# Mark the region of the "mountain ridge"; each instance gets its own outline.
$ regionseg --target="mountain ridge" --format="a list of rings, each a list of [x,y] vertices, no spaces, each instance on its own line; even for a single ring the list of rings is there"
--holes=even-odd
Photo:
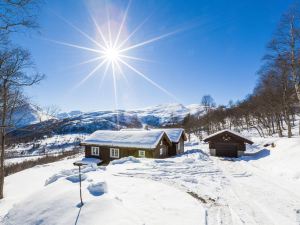
[[[162,127],[180,123],[188,114],[197,115],[201,115],[205,113],[204,107],[199,104],[194,104],[186,106],[176,103],[164,104],[133,110],[119,110],[115,111],[109,110],[85,112],[82,112],[78,110],[65,113],[61,113],[50,119],[42,121],[30,121],[22,127],[23,129],[17,129],[11,133],[13,137],[17,138],[26,137],[34,137],[38,136],[58,134],[58,135],[62,134],[91,133],[97,130],[116,130],[124,128],[140,128],[146,125],[153,127]],[[35,111],[31,112],[35,114]],[[33,115],[32,118],[36,118]]]

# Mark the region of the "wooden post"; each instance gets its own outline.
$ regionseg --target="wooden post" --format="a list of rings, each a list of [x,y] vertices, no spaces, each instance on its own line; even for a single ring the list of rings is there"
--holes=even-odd
[[[82,195],[81,182],[81,167],[79,164],[79,173],[80,187],[80,196],[81,206],[83,206]]]
[[[82,195],[82,190],[81,185],[82,187],[81,182],[81,166],[86,165],[86,164],[80,161],[78,162],[74,162],[73,164],[74,166],[78,166],[79,170],[79,178],[80,192],[80,207],[82,207],[84,203],[83,204]]]

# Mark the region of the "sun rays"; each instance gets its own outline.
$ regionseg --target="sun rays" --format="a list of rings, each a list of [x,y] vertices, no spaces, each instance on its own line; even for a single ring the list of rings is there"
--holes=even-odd
[[[114,88],[117,89],[117,76],[119,75],[126,79],[126,75],[123,70],[126,67],[149,83],[174,99],[176,99],[176,97],[160,85],[151,79],[145,74],[133,66],[130,62],[139,61],[147,62],[146,59],[141,58],[130,55],[131,50],[145,46],[174,34],[179,30],[161,35],[131,45],[127,45],[137,31],[138,32],[149,18],[147,18],[143,21],[130,33],[124,37],[122,33],[126,25],[126,21],[130,7],[132,1],[129,1],[126,7],[124,14],[117,31],[113,34],[112,30],[109,10],[106,7],[106,15],[107,21],[102,21],[107,23],[107,27],[106,32],[100,25],[100,21],[98,21],[91,15],[91,19],[100,38],[97,40],[89,35],[73,24],[60,16],[59,17],[74,29],[96,46],[95,48],[88,47],[77,44],[58,41],[52,41],[58,44],[91,52],[97,54],[98,56],[77,64],[82,65],[94,62],[98,62],[95,68],[82,79],[76,86],[77,87],[82,85],[94,75],[107,76],[108,74],[112,75]],[[114,93],[118,92],[115,89]],[[101,73],[99,71],[103,69]],[[103,78],[101,82],[103,83]]]
[[[114,105],[116,112],[116,123],[119,127],[118,102],[118,95],[122,94],[118,88],[120,78],[128,84],[127,73],[134,74],[139,77],[171,98],[176,101],[179,102],[176,96],[161,85],[153,80],[147,75],[135,66],[135,62],[154,62],[137,56],[135,55],[137,49],[141,49],[146,46],[182,31],[186,29],[178,29],[174,31],[152,37],[146,40],[142,40],[139,42],[134,42],[136,36],[149,19],[150,15],[143,20],[130,32],[128,31],[127,22],[128,16],[130,9],[131,2],[130,0],[121,15],[119,22],[112,21],[108,7],[101,7],[105,11],[100,15],[105,15],[100,19],[95,17],[96,14],[90,13],[90,20],[95,31],[95,35],[90,35],[63,17],[55,14],[76,31],[83,37],[90,42],[90,45],[86,46],[82,44],[52,40],[48,40],[57,44],[92,53],[90,59],[78,63],[74,66],[82,66],[88,64],[95,64],[95,67],[90,70],[72,89],[76,89],[85,84],[90,79],[96,76],[100,76],[99,89],[101,89],[107,77],[111,77],[113,89],[112,93],[114,96]]]

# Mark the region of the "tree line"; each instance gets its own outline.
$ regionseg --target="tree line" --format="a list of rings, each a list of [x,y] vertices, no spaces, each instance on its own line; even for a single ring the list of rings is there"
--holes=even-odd
[[[262,65],[258,72],[259,78],[257,83],[252,93],[247,96],[244,100],[233,103],[232,101],[227,105],[216,106],[212,97],[208,95],[202,97],[205,114],[200,116],[194,116],[188,115],[184,120],[182,125],[189,133],[193,132],[201,138],[203,133],[210,134],[219,130],[224,129],[248,130],[254,129],[262,136],[277,134],[281,137],[286,133],[289,138],[293,135],[292,129],[296,124],[296,116],[299,112],[300,100],[300,7],[299,3],[295,3],[283,14],[275,32],[267,46]]]
[[[12,38],[12,34],[17,35],[38,28],[37,17],[37,13],[42,2],[38,0],[0,0],[0,199],[4,198],[4,174],[5,176],[4,160],[7,134],[15,128],[14,114],[16,110],[28,104],[29,100],[24,93],[24,88],[39,83],[44,77],[44,75],[36,71],[36,70],[29,51],[13,43]]]

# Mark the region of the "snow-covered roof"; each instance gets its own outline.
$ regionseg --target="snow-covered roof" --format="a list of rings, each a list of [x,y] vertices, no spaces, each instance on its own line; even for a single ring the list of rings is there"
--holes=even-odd
[[[172,142],[179,142],[180,139],[184,131],[184,129],[180,128],[168,128],[164,129],[152,129],[155,130],[160,130],[165,132],[171,141]]]
[[[142,128],[123,128],[119,131],[148,131],[146,129]]]
[[[143,148],[147,148],[154,149],[158,144],[165,132],[161,130],[146,130],[130,131],[126,131],[124,130],[118,131],[100,130],[93,133],[84,140],[81,144],[86,144],[103,146],[122,147]]]
[[[180,139],[184,131],[184,129],[180,128],[175,128],[155,129],[150,129],[146,130],[143,128],[125,128],[120,131],[164,131],[169,138],[171,142],[179,142]]]
[[[208,136],[204,139],[204,141],[208,141],[211,138],[218,135],[223,133],[226,132],[230,133],[243,139],[250,144],[254,143],[252,142],[253,141],[248,138],[242,135],[241,134],[234,131],[228,129],[224,129],[224,130],[219,131]]]

